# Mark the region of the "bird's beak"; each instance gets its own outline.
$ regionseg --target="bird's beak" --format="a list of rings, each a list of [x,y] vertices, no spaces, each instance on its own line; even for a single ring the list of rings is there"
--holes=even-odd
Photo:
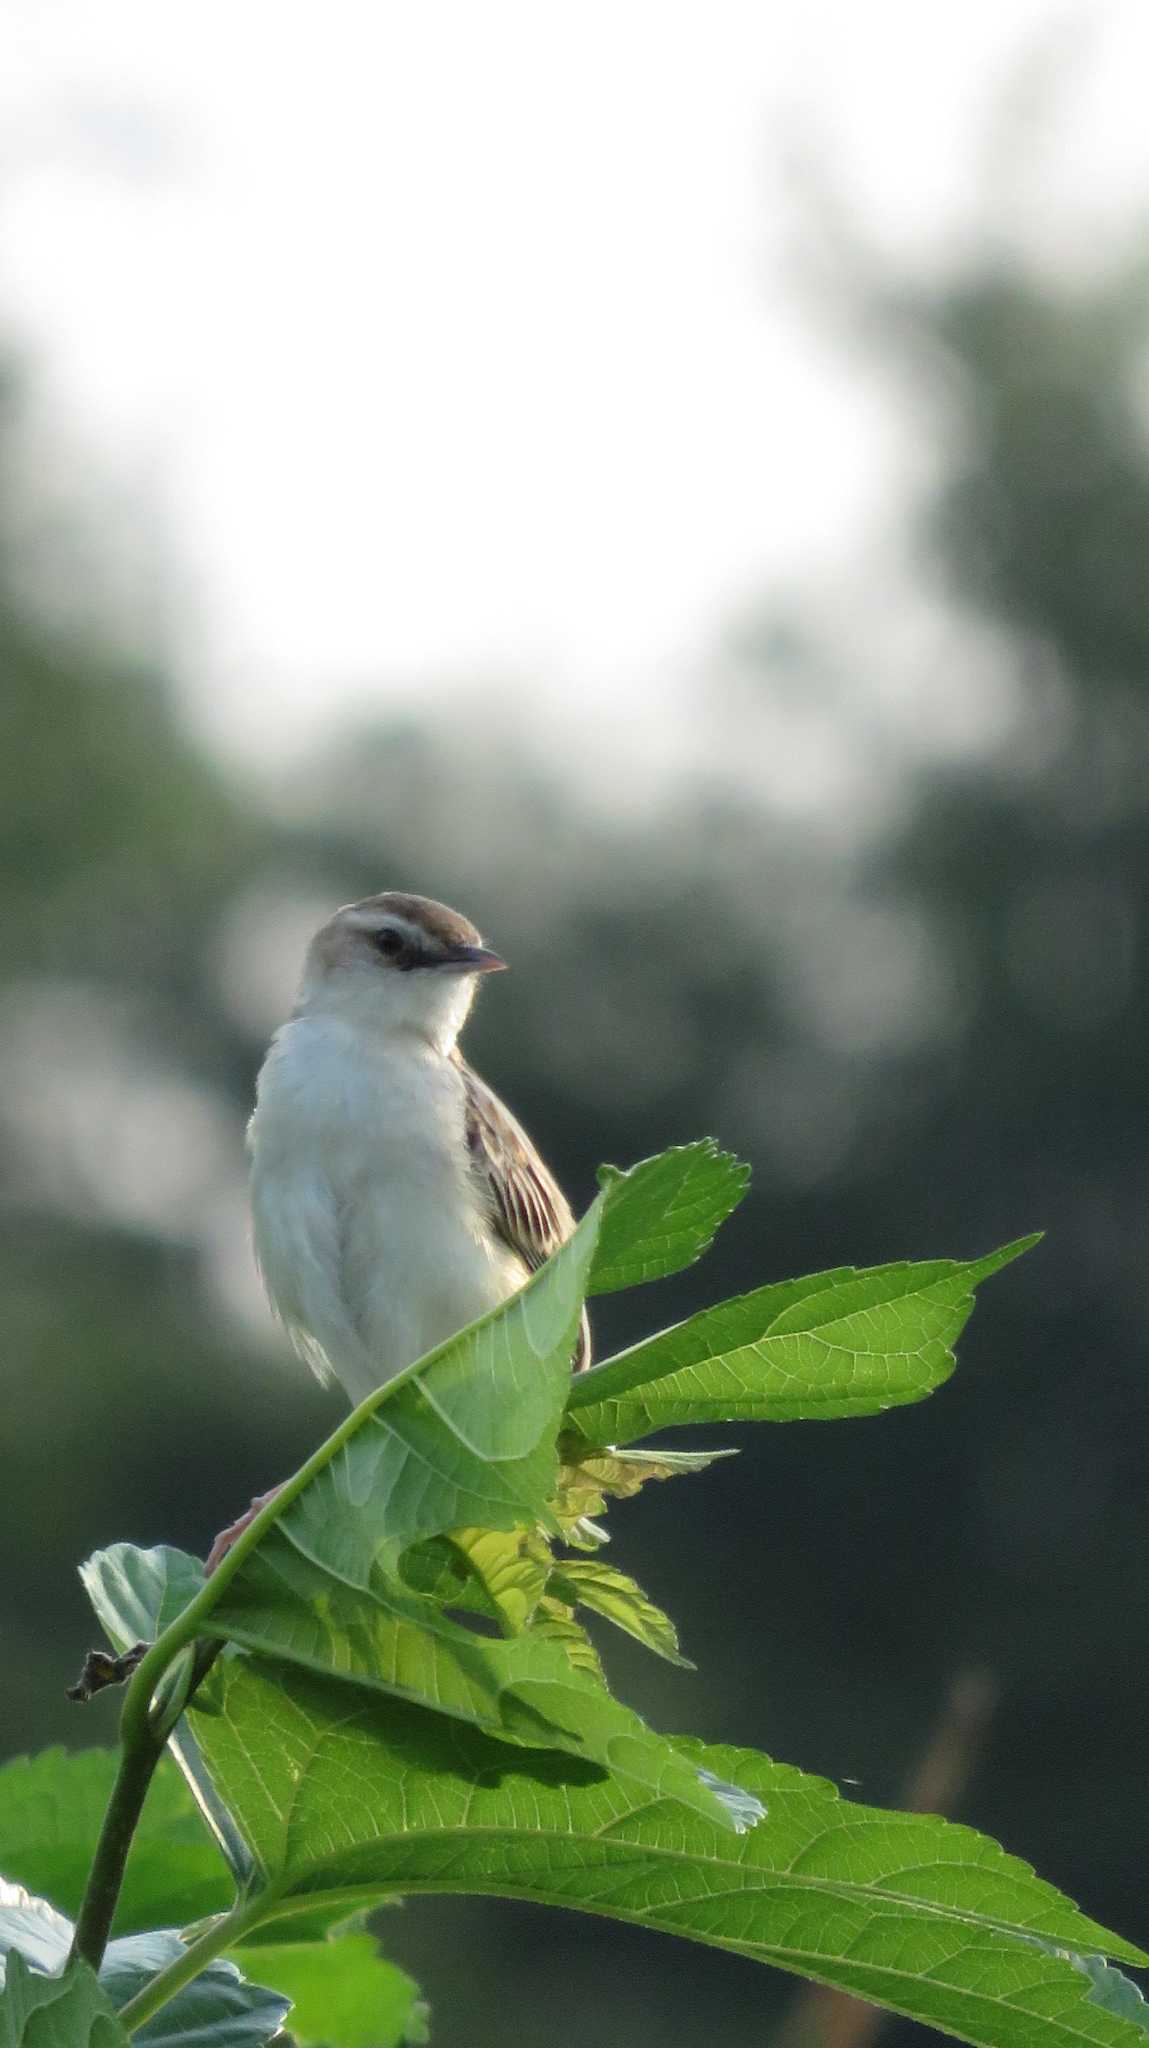
[[[507,963],[494,951],[482,947],[461,945],[453,945],[442,958],[440,964],[456,972],[468,974],[483,974],[506,969]]]

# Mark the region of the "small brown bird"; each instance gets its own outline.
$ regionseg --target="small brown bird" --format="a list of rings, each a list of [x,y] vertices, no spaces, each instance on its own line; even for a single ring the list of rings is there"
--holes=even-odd
[[[300,1349],[321,1374],[335,1373],[355,1402],[516,1290],[572,1232],[570,1206],[522,1127],[461,1056],[456,1041],[473,1002],[479,977],[505,966],[468,920],[439,902],[389,891],[341,908],[312,940],[293,1016],[275,1035],[261,1072],[249,1135],[255,1250],[271,1302]],[[584,1316],[574,1369],[589,1364],[589,1334]]]

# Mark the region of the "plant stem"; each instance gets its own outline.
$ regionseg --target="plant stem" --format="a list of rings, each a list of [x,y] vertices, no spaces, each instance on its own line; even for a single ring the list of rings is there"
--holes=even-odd
[[[133,2033],[222,1952],[237,1944],[250,1929],[268,1914],[268,1895],[263,1893],[256,1899],[241,1902],[228,1913],[217,1920],[179,1956],[121,2008],[118,2016],[121,2025],[129,2034]]]
[[[151,1714],[151,1678],[146,1676],[142,1691],[132,1681],[121,1719],[121,1758],[91,1866],[70,1953],[72,1959],[82,1958],[98,1973],[110,1934],[130,1847],[150,1784],[165,1748],[171,1716],[164,1720]],[[201,1640],[193,1651],[186,1692],[179,1703],[179,1712],[219,1653],[221,1643]]]
[[[164,1738],[145,1727],[125,1746],[90,1871],[72,1945],[71,1958],[81,1957],[97,1972],[104,1955],[122,1883],[129,1848],[151,1780],[163,1752]]]

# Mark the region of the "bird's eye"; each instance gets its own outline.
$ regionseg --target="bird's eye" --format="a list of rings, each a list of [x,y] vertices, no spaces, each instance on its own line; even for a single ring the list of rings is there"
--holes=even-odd
[[[402,937],[398,932],[392,929],[383,929],[375,935],[375,944],[380,953],[389,958],[396,958],[403,952],[404,944]]]

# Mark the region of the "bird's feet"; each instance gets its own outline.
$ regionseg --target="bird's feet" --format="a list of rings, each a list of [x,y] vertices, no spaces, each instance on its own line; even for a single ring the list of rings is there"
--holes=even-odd
[[[253,1498],[248,1510],[239,1518],[216,1536],[205,1563],[205,1575],[210,1576],[230,1550],[237,1539],[252,1522],[265,1505],[275,1497],[282,1488],[282,1483],[262,1495]]]

